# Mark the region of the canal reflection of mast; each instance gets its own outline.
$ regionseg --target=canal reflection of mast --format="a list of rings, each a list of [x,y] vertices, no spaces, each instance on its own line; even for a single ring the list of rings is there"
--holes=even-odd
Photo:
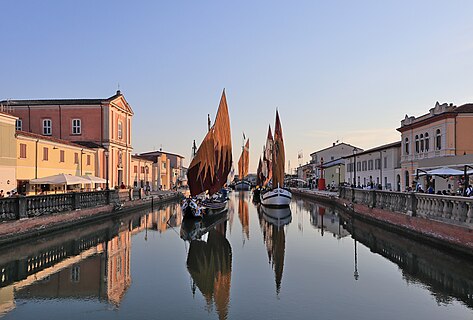
[[[246,235],[246,239],[249,240],[249,221],[248,206],[248,202],[247,193],[245,192],[239,192],[239,207],[238,214],[240,222],[242,226],[242,232]]]
[[[284,226],[290,223],[292,219],[290,208],[276,209],[260,206],[258,211],[263,234],[263,239],[266,245],[268,257],[268,261],[271,265],[275,275],[276,293],[280,294],[284,266],[285,252],[285,233]]]
[[[213,302],[214,303],[220,319],[226,319],[228,315],[228,310],[230,299],[231,276],[232,260],[232,250],[229,242],[226,238],[227,221],[226,220],[213,227],[208,233],[207,242],[197,239],[191,240],[187,260],[187,267],[193,281],[192,289],[194,294],[197,287],[205,299],[210,310]]]

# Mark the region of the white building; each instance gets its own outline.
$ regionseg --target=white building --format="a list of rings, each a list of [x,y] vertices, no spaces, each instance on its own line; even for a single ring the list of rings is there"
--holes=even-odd
[[[324,149],[319,150],[310,154],[312,167],[313,172],[316,179],[320,178],[321,174],[321,169],[320,171],[321,164],[340,159],[353,154],[355,149],[359,152],[364,150],[356,147],[346,143],[338,143],[340,144],[333,143],[333,145]]]
[[[401,189],[400,165],[401,153],[401,141],[387,144],[364,151],[358,151],[354,154],[344,157],[345,161],[345,182],[349,184],[355,184],[361,187],[366,187],[371,185],[376,186],[381,186],[383,190],[400,191]]]

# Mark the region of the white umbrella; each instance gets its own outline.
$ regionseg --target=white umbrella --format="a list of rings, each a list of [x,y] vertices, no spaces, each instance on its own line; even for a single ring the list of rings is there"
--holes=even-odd
[[[64,185],[85,184],[90,183],[89,181],[79,176],[75,176],[68,174],[57,174],[59,175],[55,175],[36,179],[33,179],[28,182],[31,184],[44,184],[53,185],[57,184]]]
[[[81,177],[85,179],[89,182],[86,182],[90,184],[95,183],[106,183],[106,180],[102,178],[90,175],[84,175]]]
[[[444,167],[436,169],[427,171],[424,173],[418,175],[425,175],[425,174],[433,176],[449,177],[450,176],[460,176],[464,174],[464,172],[463,171],[447,167]]]

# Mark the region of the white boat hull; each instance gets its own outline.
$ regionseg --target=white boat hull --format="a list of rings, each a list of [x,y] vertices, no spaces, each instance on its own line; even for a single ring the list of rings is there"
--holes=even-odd
[[[235,184],[235,190],[240,191],[249,191],[251,188],[251,184],[249,182],[245,181],[240,181]]]
[[[268,207],[285,207],[289,206],[290,203],[292,198],[292,193],[289,191],[285,189],[281,188],[275,188],[273,189],[265,192],[260,195],[261,200],[261,204]]]

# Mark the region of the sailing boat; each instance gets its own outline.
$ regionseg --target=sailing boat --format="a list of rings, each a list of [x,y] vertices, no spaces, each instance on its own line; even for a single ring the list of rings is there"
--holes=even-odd
[[[274,140],[272,148],[272,188],[261,193],[261,202],[264,206],[273,207],[285,207],[289,206],[292,196],[291,192],[287,189],[284,188],[284,176],[285,172],[284,168],[285,162],[285,155],[282,128],[278,111],[276,111],[276,121],[274,135]]]
[[[183,201],[182,208],[184,216],[202,217],[205,214],[219,213],[226,210],[227,202],[227,197],[226,192],[218,193],[227,182],[227,178],[232,166],[232,151],[230,125],[225,89],[222,94],[216,117],[213,126],[209,126],[209,130],[196,152],[189,166],[187,173],[188,183],[190,191],[190,196]],[[206,193],[211,198],[205,198]]]
[[[242,152],[240,156],[240,158],[238,162],[238,172],[240,180],[235,184],[235,190],[246,191],[250,190],[251,186],[251,185],[248,181],[244,179],[248,174],[249,162],[249,138],[248,138],[245,145],[242,148]]]

